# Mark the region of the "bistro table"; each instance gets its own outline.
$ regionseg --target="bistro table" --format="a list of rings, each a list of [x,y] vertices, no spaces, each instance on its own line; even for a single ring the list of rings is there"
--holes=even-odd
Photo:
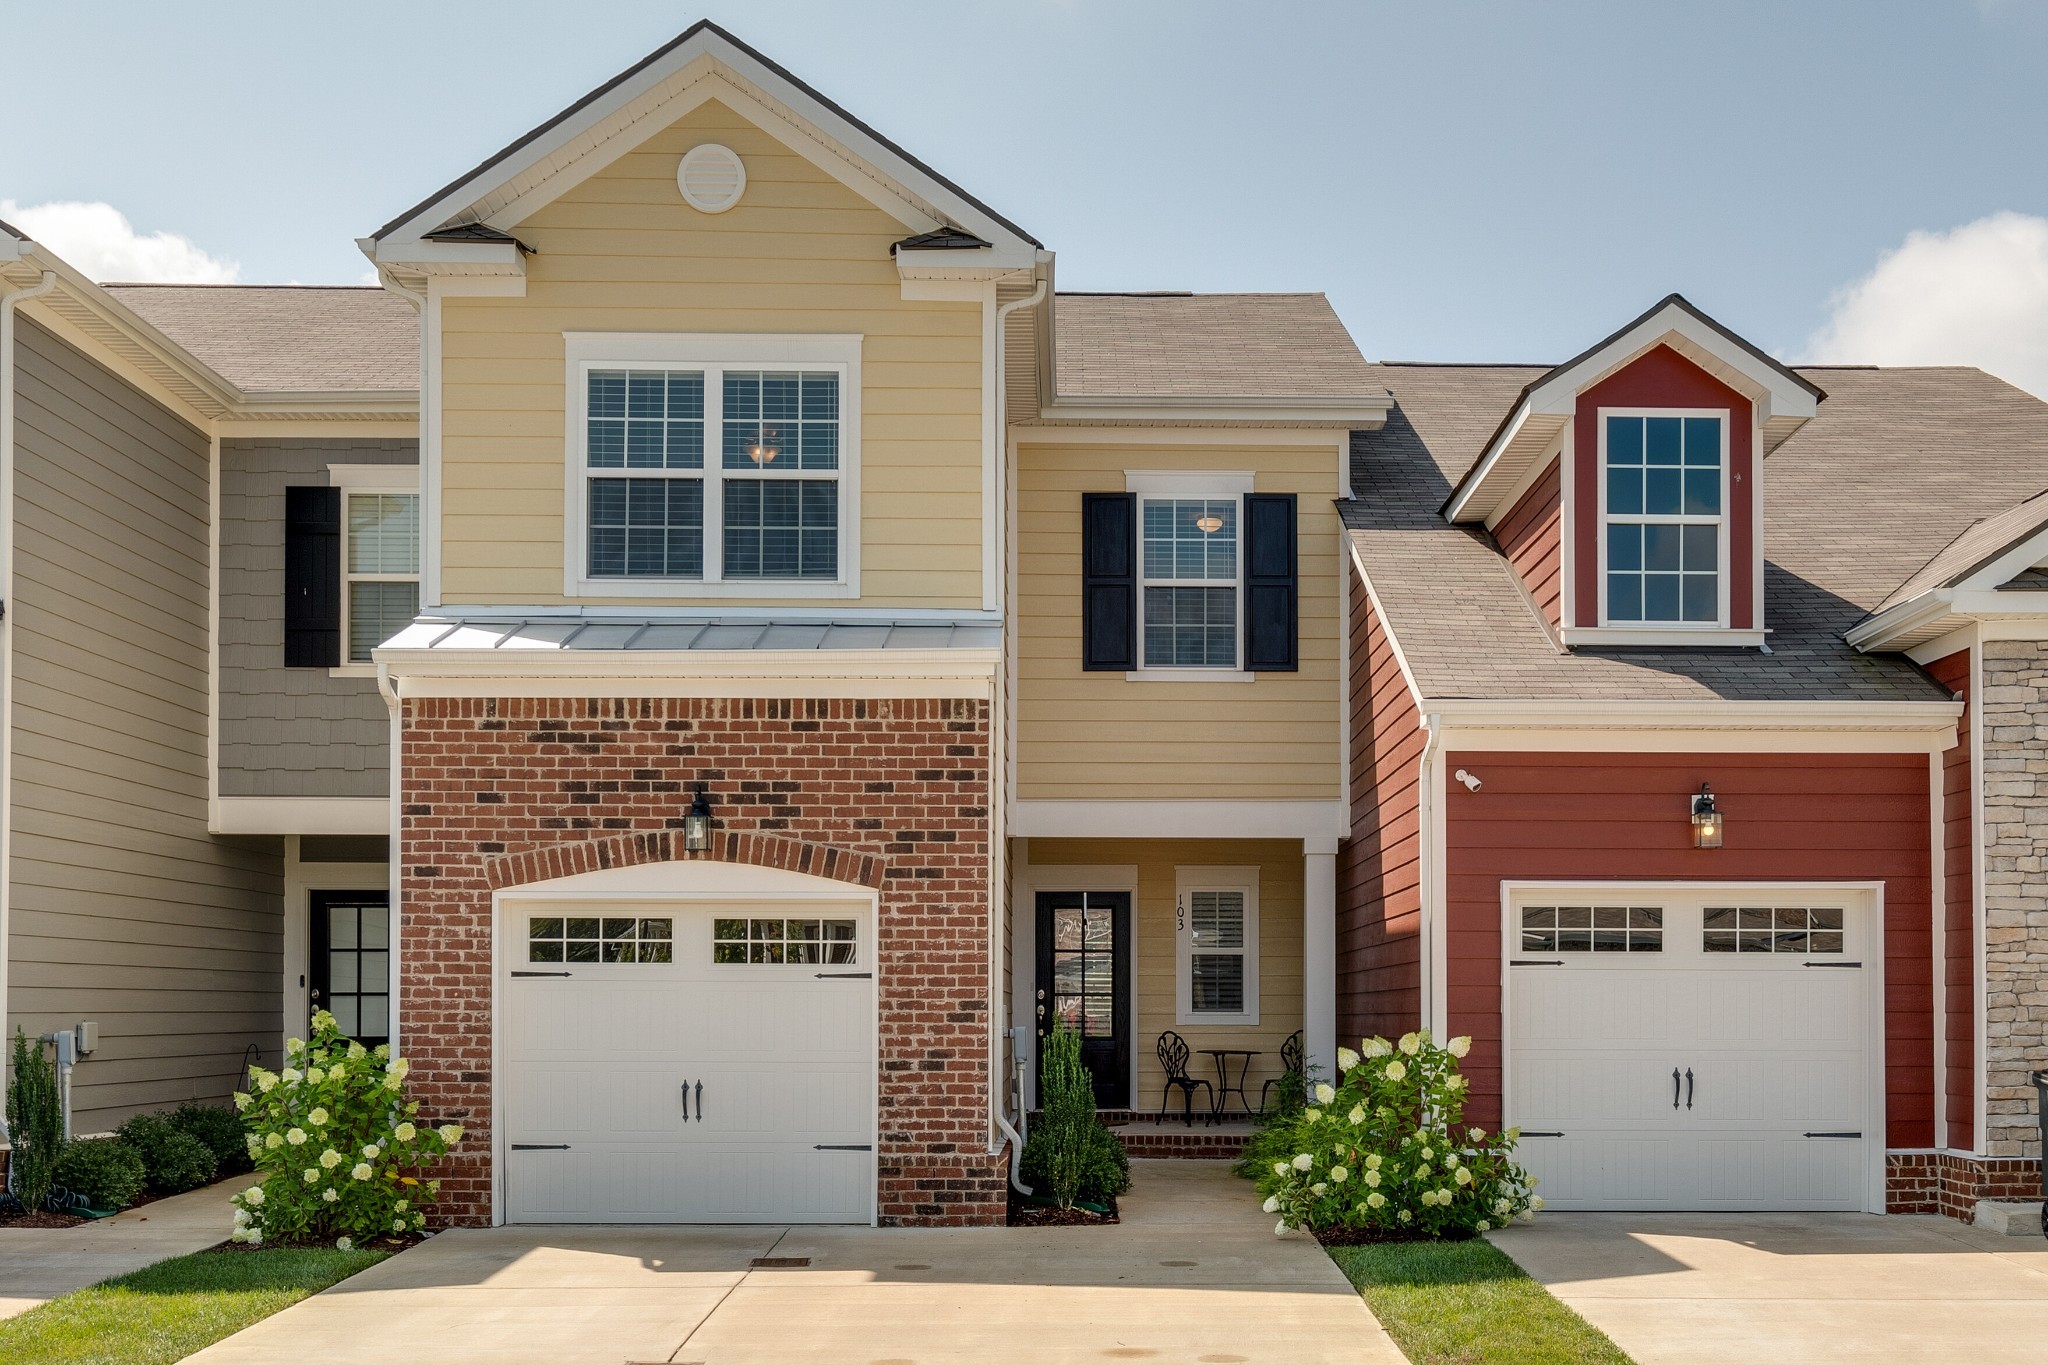
[[[1228,1048],[1211,1048],[1200,1050],[1215,1059],[1218,1081],[1212,1112],[1212,1121],[1222,1121],[1227,1103],[1227,1095],[1236,1092],[1247,1117],[1253,1116],[1245,1089],[1245,1081],[1251,1061],[1262,1054],[1259,1050]],[[1236,1085],[1230,1084],[1228,1077],[1228,1064],[1232,1057],[1242,1058]]]

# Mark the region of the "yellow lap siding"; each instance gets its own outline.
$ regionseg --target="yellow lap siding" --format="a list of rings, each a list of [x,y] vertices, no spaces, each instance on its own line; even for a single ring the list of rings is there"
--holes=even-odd
[[[909,230],[732,110],[715,102],[700,107],[516,226],[519,237],[533,247],[525,298],[449,298],[442,303],[442,597],[446,602],[539,605],[564,601],[564,331],[862,334],[861,597],[862,606],[972,609],[981,607],[982,311],[977,303],[904,302],[888,246]],[[746,162],[748,185],[740,203],[724,215],[703,215],[683,204],[674,179],[680,155],[704,140],[727,144]],[[720,606],[775,602],[772,587],[756,599],[711,598]]]
[[[1339,489],[1336,438],[1320,446],[1031,444],[1027,434],[1018,447],[1016,477],[1017,795],[1020,799],[1107,800],[1341,799],[1341,530],[1333,502]],[[1121,673],[1085,673],[1081,667],[1081,493],[1123,490],[1126,469],[1252,472],[1255,491],[1298,495],[1301,671],[1261,674],[1251,683],[1131,681]]]

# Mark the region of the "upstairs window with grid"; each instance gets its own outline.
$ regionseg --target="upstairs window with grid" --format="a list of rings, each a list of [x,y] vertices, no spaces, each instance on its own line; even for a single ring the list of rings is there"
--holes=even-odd
[[[586,373],[587,576],[592,579],[675,578],[704,580],[837,580],[841,567],[841,375],[838,371],[741,369],[707,365],[687,369],[591,368]]]
[[[1141,505],[1140,587],[1142,606],[1142,667],[1235,669],[1238,665],[1239,611],[1239,503],[1232,498],[1145,498]]]
[[[1607,621],[1618,624],[1712,625],[1720,622],[1724,526],[1725,424],[1719,416],[1610,414],[1604,417],[1605,580]]]
[[[374,649],[403,630],[418,615],[420,564],[419,498],[416,492],[349,491],[345,493],[343,565],[346,657],[350,663],[370,663]]]

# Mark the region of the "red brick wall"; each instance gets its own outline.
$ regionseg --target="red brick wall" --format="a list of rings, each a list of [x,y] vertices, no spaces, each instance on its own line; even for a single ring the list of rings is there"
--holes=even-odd
[[[1510,564],[1519,574],[1538,607],[1554,626],[1562,625],[1562,539],[1561,460],[1552,460],[1548,468],[1495,527],[1495,536]]]
[[[1967,1222],[1972,1220],[1977,1202],[1983,1199],[2013,1202],[2035,1202],[2043,1198],[2040,1162],[2033,1158],[1997,1158],[1960,1155],[1944,1152],[1900,1152],[1886,1155],[1886,1212],[1898,1214],[1938,1213]]]
[[[1889,1147],[1930,1147],[1933,1139],[1932,975],[1929,764],[1924,754],[1699,754],[1460,752],[1444,759],[1483,778],[1480,792],[1446,784],[1449,1030],[1475,1039],[1463,1071],[1471,1078],[1470,1117],[1481,1124],[1499,1120],[1501,1051],[1501,881],[1507,879],[1884,881],[1885,1051]],[[1716,851],[1691,848],[1687,798],[1709,781],[1726,816],[1726,844]]]
[[[1971,652],[1966,649],[1928,664],[1927,672],[1965,702],[1965,712],[1958,722],[1958,743],[1943,755],[1944,882],[1944,964],[1946,1039],[1947,1146],[1967,1152],[1976,1149],[1975,1116],[1975,996],[1973,810],[1970,676]]]
[[[635,861],[671,855],[695,784],[707,784],[721,835],[713,854],[836,873],[849,882],[879,878],[880,1218],[886,1224],[1000,1223],[1004,1215],[1006,1170],[987,1151],[990,731],[987,703],[963,700],[623,699],[463,699],[409,699],[403,717],[400,982],[403,1047],[412,1062],[411,1089],[433,1121],[462,1121],[471,1135],[444,1173],[442,1220],[471,1226],[489,1219],[491,955],[491,890],[534,869],[583,870],[628,847]]]
[[[1349,1043],[1365,1035],[1399,1036],[1420,1023],[1419,768],[1424,735],[1413,698],[1400,671],[1389,640],[1361,585],[1353,584],[1351,639],[1361,642],[1351,657],[1351,830],[1338,855],[1337,990],[1338,1038]]]

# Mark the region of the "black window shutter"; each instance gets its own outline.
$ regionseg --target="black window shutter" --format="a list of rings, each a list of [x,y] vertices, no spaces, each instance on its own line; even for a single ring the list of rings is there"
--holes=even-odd
[[[285,489],[285,666],[290,667],[334,667],[341,663],[341,489],[322,486],[294,486]]]
[[[1244,499],[1245,563],[1244,668],[1248,671],[1298,671],[1298,642],[1299,581],[1297,539],[1297,504],[1295,495],[1247,494]]]
[[[1125,493],[1083,493],[1082,498],[1083,538],[1083,669],[1091,671],[1124,671],[1136,668],[1136,495]]]

